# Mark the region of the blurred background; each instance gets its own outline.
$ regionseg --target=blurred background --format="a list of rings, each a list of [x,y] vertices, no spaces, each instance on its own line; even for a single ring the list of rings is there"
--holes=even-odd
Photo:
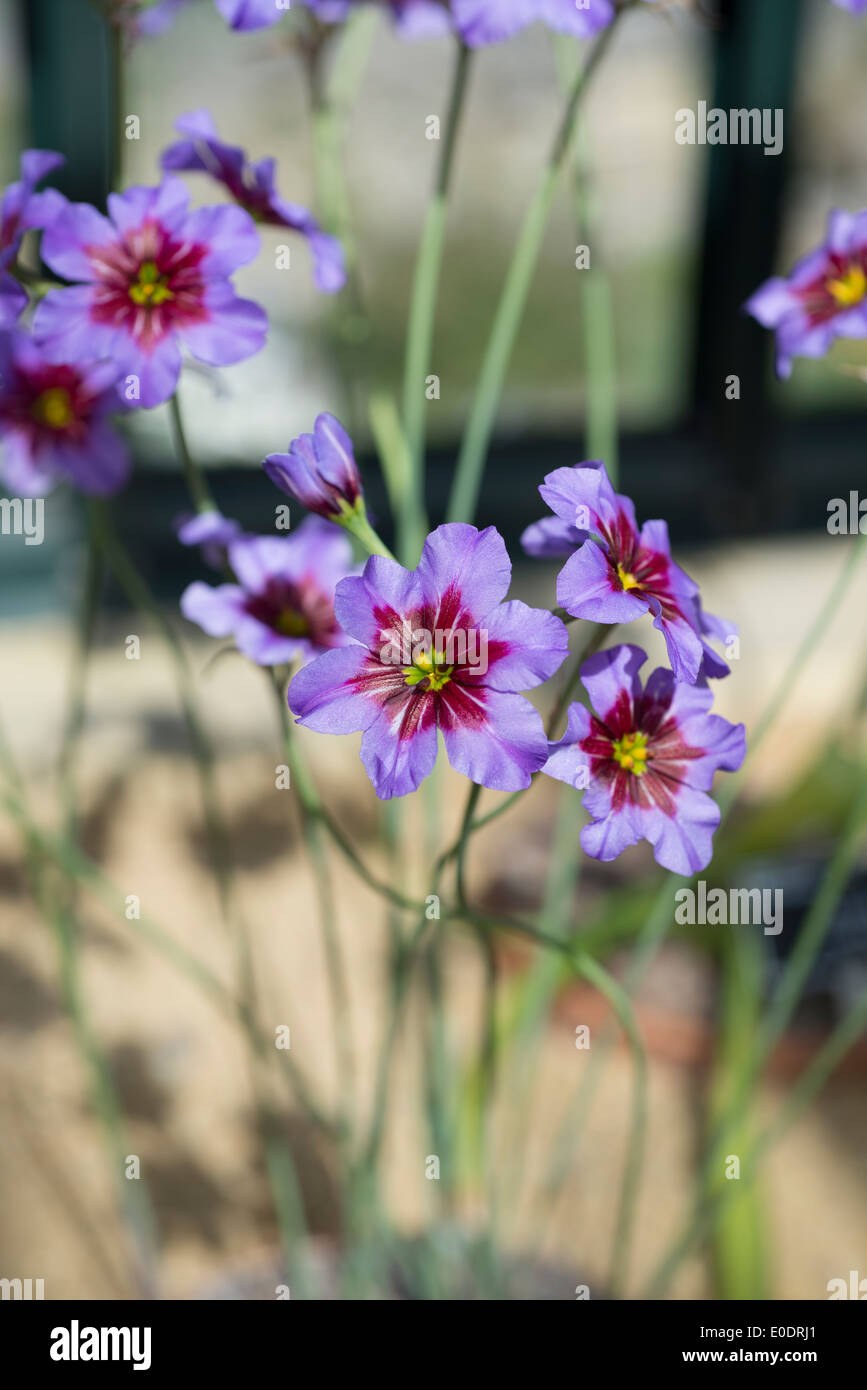
[[[579,143],[593,267],[611,294],[621,484],[641,518],[667,517],[678,561],[701,583],[704,604],[741,632],[731,678],[717,687],[719,712],[754,728],[855,542],[826,532],[828,501],[864,484],[865,343],[848,342],[776,383],[771,338],[741,311],[748,294],[821,241],[829,208],[864,206],[867,26],[823,0],[714,0],[628,15],[594,83]],[[181,395],[190,441],[224,513],[266,531],[277,499],[258,465],[329,409],[350,427],[383,535],[391,524],[363,404],[368,390],[400,390],[407,306],[417,245],[439,146],[424,139],[425,118],[444,109],[452,58],[448,42],[402,43],[384,21],[376,27],[345,135],[345,161],[365,320],[317,295],[300,241],[288,273],[275,273],[273,253],[283,234],[264,228],[264,254],[236,277],[240,291],[267,307],[272,330],[264,353],[230,370],[185,372]],[[649,1132],[628,1293],[636,1294],[678,1231],[729,1047],[731,1004],[750,995],[759,1016],[844,822],[858,781],[867,665],[864,574],[849,588],[750,770],[707,881],[784,887],[786,926],[780,938],[742,927],[747,962],[710,927],[672,931],[639,993],[639,1018],[650,1061]],[[130,1153],[140,1155],[159,1243],[159,1293],[172,1298],[272,1296],[279,1241],[237,1028],[114,914],[88,900],[80,908],[83,987],[123,1105]],[[280,731],[258,674],[181,622],[176,598],[202,565],[176,542],[171,522],[186,506],[165,407],[134,417],[135,479],[113,507],[116,526],[183,638],[213,745],[240,899],[251,928],[264,1031],[291,1025],[293,1058],[329,1102],[338,1084],[314,894],[291,798],[273,789]],[[0,1139],[0,1274],[45,1277],[47,1297],[139,1297],[142,1289],[119,1235],[116,1197],[59,993],[53,942],[28,898],[16,827],[0,822],[0,1087],[8,1119]],[[575,1026],[604,1027],[600,998],[511,941],[498,954],[502,1047],[489,1159],[503,1200],[500,1246],[520,1263],[522,1297],[571,1297],[581,1281],[603,1297],[629,1116],[630,1058],[617,1049],[579,1137],[568,1119],[586,1055],[575,1048]],[[81,845],[115,883],[215,969],[230,968],[231,946],[221,929],[187,729],[162,641],[107,583],[90,674],[80,767]],[[428,410],[430,516],[442,520],[458,443],[512,246],[563,105],[551,35],[539,26],[476,58],[457,158],[434,355],[442,395]],[[867,1041],[861,1038],[818,1101],[772,1153],[738,1224],[681,1264],[669,1296],[825,1298],[827,1281],[867,1267]],[[234,35],[203,0],[182,10],[168,34],[136,43],[124,58],[124,109],[141,117],[141,139],[123,143],[124,182],[152,183],[179,114],[206,105],[227,142],[276,158],[282,195],[312,207],[316,200],[306,85],[290,22],[254,35]],[[567,176],[554,210],[508,380],[477,517],[505,534],[515,561],[513,595],[550,607],[556,567],[520,560],[517,537],[544,509],[536,490],[544,472],[586,457],[585,293],[574,250],[583,241]],[[446,932],[448,1182],[430,1183],[425,1004],[413,996],[393,1079],[381,1170],[389,1220],[407,1243],[428,1231],[451,1252],[490,1208],[472,1125],[483,963],[471,937]],[[85,530],[78,498],[59,492],[47,503],[45,544],[0,539],[0,710],[38,820],[57,824],[57,775]],[[85,0],[0,0],[0,179],[12,181],[23,146],[55,147],[68,157],[57,183],[70,198],[101,202],[109,153],[110,51],[99,16]],[[579,881],[550,880],[559,790],[546,783],[476,839],[469,880],[477,901],[586,930],[586,943],[620,974],[660,879],[645,845],[606,867],[585,860]],[[770,1064],[754,1111],[769,1116],[867,980],[867,868],[853,873],[792,1024]],[[370,1108],[387,1004],[390,927],[379,902],[331,855],[340,937],[348,959],[358,1113]],[[411,879],[424,865],[421,811],[407,804],[405,861],[390,864],[375,847],[382,815],[349,740],[302,740],[338,819],[384,872]],[[347,1224],[337,1156],[290,1105],[274,1101],[276,1120],[294,1150],[307,1224],[327,1274]],[[675,111],[697,104],[785,109],[785,146],[778,158],[755,146],[683,147],[674,141]],[[440,776],[443,831],[457,830],[464,793],[447,771]],[[475,1275],[458,1253],[452,1293],[475,1296]],[[218,202],[220,193],[191,175],[196,202]],[[665,660],[649,626],[628,635]],[[141,661],[123,658],[128,634],[142,636]],[[730,375],[740,377],[740,401],[725,398]]]

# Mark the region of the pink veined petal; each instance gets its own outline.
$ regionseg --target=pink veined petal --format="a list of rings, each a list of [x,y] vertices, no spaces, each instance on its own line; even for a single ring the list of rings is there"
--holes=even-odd
[[[589,658],[581,668],[581,680],[588,694],[593,708],[604,722],[621,697],[625,693],[631,702],[641,691],[640,670],[647,660],[646,653],[635,644],[620,644]]]
[[[150,409],[168,400],[176,389],[182,366],[181,351],[174,336],[167,336],[149,353],[144,353],[129,335],[119,335],[114,351],[117,361],[122,365],[122,375],[138,378],[141,406]]]
[[[428,696],[406,686],[406,694],[382,707],[377,718],[364,732],[361,747],[361,759],[378,797],[383,800],[406,795],[415,790],[434,768],[437,751],[437,727],[433,701]]]
[[[365,730],[377,719],[382,707],[381,702],[359,690],[354,683],[363,672],[369,661],[369,655],[365,647],[354,645],[326,652],[296,674],[289,686],[288,702],[299,723],[323,733],[344,734]]]
[[[160,184],[153,186],[133,186],[120,193],[109,194],[107,202],[110,216],[116,228],[124,236],[139,229],[144,221],[150,219],[158,222],[169,231],[177,233],[182,226],[187,215],[190,199],[189,191],[183,181],[176,177],[167,177]]]
[[[713,851],[713,836],[721,817],[720,807],[707,795],[682,784],[678,787],[675,816],[669,816],[657,808],[642,808],[639,814],[642,834],[654,847],[654,857],[661,866],[677,874],[688,876],[700,871],[710,863]]]
[[[485,640],[481,648],[487,657],[487,670],[479,677],[486,686],[505,692],[516,692],[533,688],[551,677],[569,654],[569,637],[565,626],[556,616],[545,610],[531,608],[519,600],[504,602],[489,613],[480,629],[480,637]]]
[[[505,596],[511,580],[511,564],[503,539],[492,526],[480,531],[465,523],[448,523],[437,528],[426,538],[417,572],[424,590],[432,628],[448,629],[459,626],[477,626]]]
[[[91,318],[91,310],[94,300],[94,291],[91,285],[86,284],[50,291],[37,307],[33,322],[33,334],[44,356],[51,362],[94,361],[112,358],[119,331],[110,325],[96,322]]]
[[[64,279],[75,281],[93,281],[96,277],[92,259],[100,247],[116,245],[118,239],[116,230],[110,221],[88,204],[67,204],[50,225],[43,236],[40,254],[49,268]]]
[[[396,637],[400,641],[404,636],[403,620],[408,619],[408,641],[412,641],[413,615],[421,612],[423,604],[423,591],[415,572],[409,571],[387,557],[373,556],[367,562],[361,576],[342,579],[335,591],[335,612],[339,623],[348,634],[377,654]]]
[[[268,319],[264,309],[254,302],[236,297],[230,283],[224,282],[208,287],[204,297],[204,304],[208,314],[208,321],[182,326],[178,334],[194,356],[210,365],[219,366],[231,365],[248,358],[261,350],[266,340],[268,328]]]
[[[471,780],[489,788],[504,791],[524,789],[530,785],[533,774],[544,766],[547,758],[547,742],[541,717],[536,709],[520,695],[483,688],[474,689],[462,688],[460,694],[441,701],[439,709],[439,723],[449,760],[453,768]]]
[[[215,280],[225,279],[240,267],[255,259],[261,249],[262,242],[254,220],[244,209],[233,205],[216,205],[196,209],[187,217],[184,227],[185,238],[195,244],[207,246],[207,253],[202,264],[206,275]]]

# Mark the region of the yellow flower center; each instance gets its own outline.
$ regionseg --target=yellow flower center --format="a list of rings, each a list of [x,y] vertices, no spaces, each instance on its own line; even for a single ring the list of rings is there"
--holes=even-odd
[[[56,387],[47,389],[36,398],[32,408],[32,415],[38,423],[58,431],[67,427],[75,419],[70,393],[64,388]]]
[[[413,665],[402,669],[406,684],[412,686],[419,685],[424,679],[428,681],[427,692],[440,691],[449,681],[455,666],[445,666],[444,655],[435,652],[432,657],[421,653],[416,659]]]
[[[860,303],[867,294],[867,275],[860,265],[851,265],[839,279],[832,279],[827,282],[827,289],[837,304],[842,308],[851,307]]]
[[[140,266],[137,281],[130,286],[129,295],[133,302],[144,307],[161,305],[174,297],[169,287],[167,277],[161,276],[157,264],[152,261],[146,261]]]
[[[648,735],[640,731],[626,733],[619,739],[612,742],[612,756],[622,769],[641,777],[647,770],[648,750]]]
[[[622,565],[618,563],[617,568],[617,574],[624,591],[643,587],[641,582],[631,573],[625,570]]]
[[[306,636],[310,631],[310,623],[302,614],[294,610],[286,609],[281,612],[274,621],[274,627],[283,635],[290,637],[299,637]]]

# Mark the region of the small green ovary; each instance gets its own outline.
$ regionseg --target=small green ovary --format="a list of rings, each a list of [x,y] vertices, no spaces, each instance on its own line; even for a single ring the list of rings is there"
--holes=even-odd
[[[438,692],[450,681],[454,666],[446,666],[444,656],[435,652],[432,657],[422,654],[417,657],[413,665],[403,668],[403,674],[407,685],[413,686],[420,685],[423,681],[428,680],[427,692]]]
[[[612,756],[621,768],[637,776],[641,776],[647,771],[648,749],[648,735],[640,731],[624,734],[620,739],[612,741]]]
[[[133,302],[142,307],[157,307],[174,298],[166,276],[162,276],[155,261],[146,261],[139,268],[137,281],[130,286],[129,295]]]
[[[308,635],[310,631],[310,623],[304,615],[294,610],[286,609],[279,613],[274,621],[274,627],[282,635],[289,637],[302,637]]]
[[[63,388],[56,387],[45,390],[37,397],[32,407],[32,416],[40,424],[50,429],[59,431],[68,427],[73,422],[74,414],[70,393]]]

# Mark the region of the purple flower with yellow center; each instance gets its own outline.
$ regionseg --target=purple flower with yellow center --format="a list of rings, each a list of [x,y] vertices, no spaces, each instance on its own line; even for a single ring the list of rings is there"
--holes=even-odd
[[[224,516],[214,508],[210,509],[180,518],[176,524],[176,534],[181,544],[191,547],[199,546],[204,562],[214,569],[223,569],[227,562],[227,547],[243,533],[239,523]]]
[[[260,243],[252,218],[240,208],[222,205],[189,210],[189,194],[180,179],[168,179],[156,188],[136,187],[108,198],[110,220],[86,204],[66,204],[43,236],[42,257],[57,275],[80,284],[50,291],[36,311],[33,330],[47,356],[56,361],[113,359],[123,374],[138,378],[140,404],[150,408],[167,400],[175,390],[182,366],[181,347],[211,366],[231,365],[252,355],[264,345],[268,317],[256,303],[237,297],[229,276],[256,256]]]
[[[43,229],[66,205],[66,199],[56,190],[35,191],[37,185],[48,173],[65,164],[64,156],[48,150],[26,150],[21,156],[20,179],[6,188],[0,200],[0,328],[10,327],[18,318],[28,303],[26,291],[9,270],[16,260],[25,234],[28,230]]]
[[[327,293],[339,292],[346,280],[344,253],[339,240],[323,231],[310,211],[301,205],[285,201],[276,190],[276,162],[271,158],[250,162],[243,150],[220,141],[213,119],[207,110],[201,109],[180,116],[174,127],[184,138],[164,150],[161,161],[163,169],[174,171],[201,171],[209,174],[229,192],[238,205],[243,208],[260,224],[287,228],[300,233],[307,239],[313,257],[315,278],[318,288]]]
[[[745,728],[710,713],[713,697],[708,686],[690,686],[676,680],[670,669],[657,668],[642,687],[639,671],[648,658],[641,648],[624,643],[590,657],[580,672],[593,708],[571,704],[565,737],[551,745],[544,773],[585,791],[582,805],[592,818],[581,832],[581,845],[590,856],[608,862],[642,839],[652,844],[657,863],[678,874],[690,875],[705,868],[712,858],[712,836],[720,821],[720,809],[709,795],[716,770],[736,771],[742,764],[746,751]]]
[[[122,405],[116,384],[119,370],[113,363],[82,365],[48,362],[30,337],[17,330],[0,333],[0,437],[3,441],[2,472],[5,485],[11,492],[24,496],[43,496],[59,481],[69,481],[83,492],[98,495],[113,493],[127,481],[131,460],[125,442],[109,423],[108,415],[121,411]]]
[[[735,629],[703,611],[697,586],[671,558],[667,524],[662,520],[647,521],[639,531],[631,499],[614,491],[603,462],[591,461],[553,471],[538,490],[556,516],[533,524],[521,536],[525,551],[535,556],[570,556],[557,579],[557,601],[571,616],[599,623],[626,624],[648,612],[664,637],[675,678],[692,684],[700,678],[726,676],[729,669],[709,644],[708,636],[726,639]]]
[[[452,32],[453,24],[448,5],[444,0],[373,0],[376,4],[390,12],[397,30],[404,38],[414,39],[435,37]],[[340,23],[363,4],[368,5],[372,0],[303,0],[306,7],[324,23]]]
[[[867,210],[854,214],[835,209],[829,216],[826,242],[799,262],[788,278],[773,277],[764,283],[745,304],[746,310],[764,326],[776,330],[776,359],[778,376],[785,378],[791,374],[793,356],[817,358],[825,355],[836,337],[859,338],[867,337]]]
[[[188,587],[180,599],[183,615],[213,637],[232,637],[239,651],[260,666],[273,666],[309,658],[344,645],[349,641],[334,617],[334,587],[351,571],[352,555],[350,541],[331,525],[311,516],[291,536],[241,536],[229,542],[226,558],[237,582],[213,587],[197,581]]]
[[[418,567],[411,571],[378,554],[368,560],[361,576],[345,579],[336,587],[335,612],[353,645],[323,656],[295,676],[288,691],[289,705],[301,724],[327,734],[362,732],[361,759],[380,799],[412,793],[434,768],[440,731],[451,766],[476,783],[506,792],[526,788],[547,757],[547,743],[540,714],[518,692],[538,685],[554,674],[568,653],[568,636],[562,623],[548,611],[532,609],[518,601],[502,602],[510,585],[511,565],[503,540],[493,527],[481,531],[460,522],[437,527],[427,538]]]
[[[336,418],[327,412],[317,416],[312,434],[302,434],[292,441],[288,454],[271,454],[262,462],[266,474],[279,489],[300,502],[311,511],[331,521],[343,523],[362,511],[364,507],[361,480],[355,459],[352,440]]]

